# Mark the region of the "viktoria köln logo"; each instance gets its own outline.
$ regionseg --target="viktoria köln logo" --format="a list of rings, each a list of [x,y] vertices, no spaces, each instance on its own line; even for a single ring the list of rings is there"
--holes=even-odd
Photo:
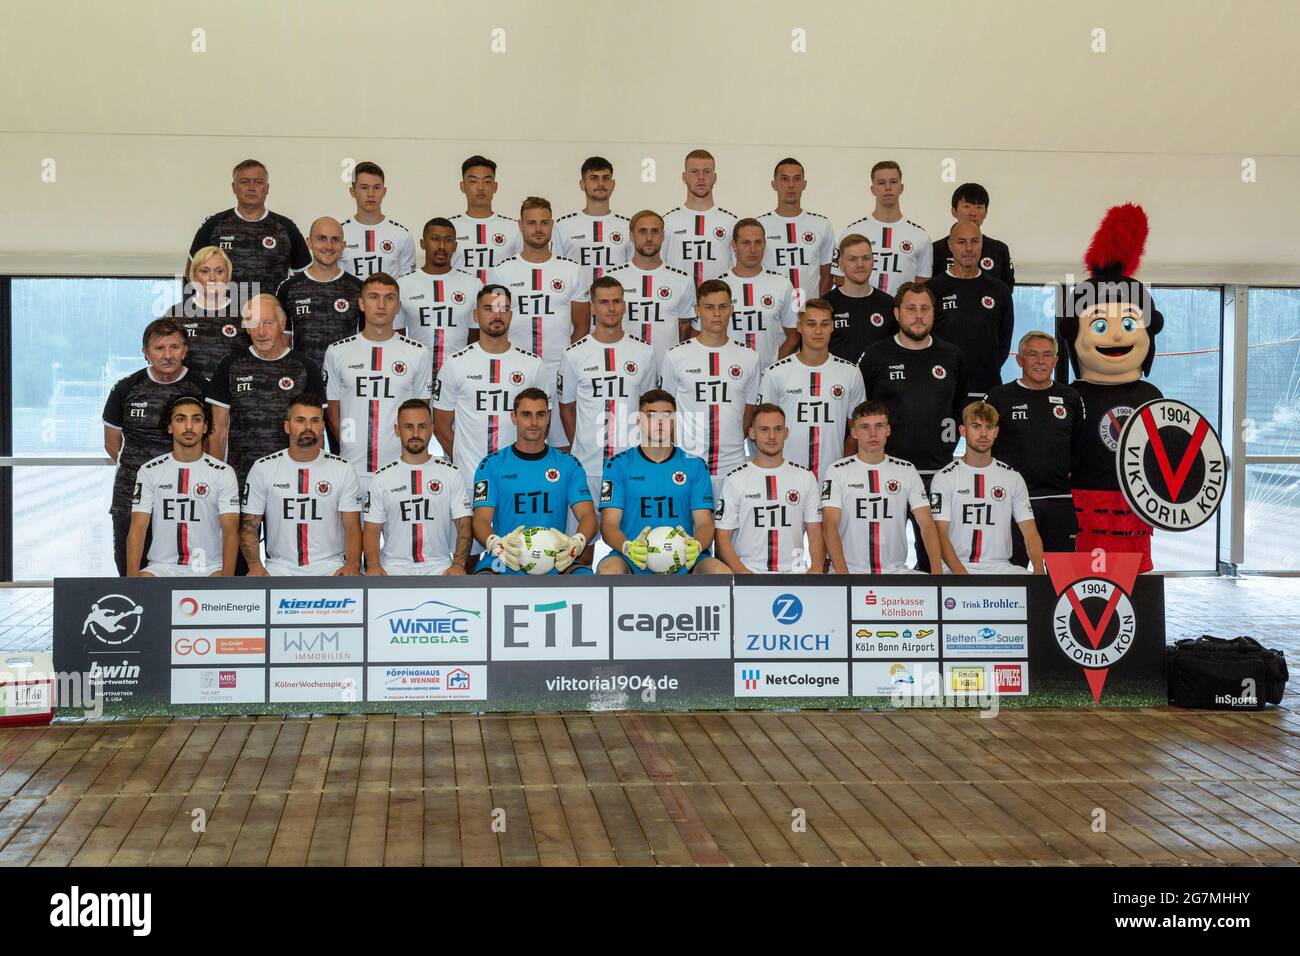
[[[1221,503],[1226,486],[1226,460],[1218,435],[1199,412],[1182,402],[1161,398],[1141,406],[1129,417],[1119,435],[1116,463],[1120,488],[1131,509],[1153,527],[1171,531],[1183,531],[1196,528],[1210,519]]]
[[[1140,555],[1131,553],[1110,553],[1105,556],[1104,571],[1096,571],[1092,554],[1048,553],[1045,557],[1048,573],[1058,597],[1052,616],[1053,635],[1061,651],[1071,660],[1082,668],[1095,702],[1099,704],[1108,671],[1130,650],[1137,631],[1136,615],[1130,599],[1141,561]]]

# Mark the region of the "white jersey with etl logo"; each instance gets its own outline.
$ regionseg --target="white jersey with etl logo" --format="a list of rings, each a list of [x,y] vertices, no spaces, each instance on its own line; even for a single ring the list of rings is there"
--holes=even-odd
[[[223,536],[220,524],[220,515],[240,513],[240,494],[234,468],[205,454],[194,462],[179,462],[169,453],[146,462],[138,471],[130,510],[151,515],[150,529],[152,539],[147,558],[147,570],[169,569],[174,574],[212,575],[223,568]]]
[[[346,459],[321,450],[313,461],[296,462],[285,449],[257,460],[250,470],[243,493],[242,513],[264,516],[267,568],[272,575],[330,575],[345,563],[342,512],[361,512],[363,504],[356,471]]]
[[[522,238],[517,221],[509,217],[494,214],[482,219],[471,217],[466,212],[449,217],[455,228],[457,247],[451,263],[453,267],[472,274],[485,284],[488,271],[495,265],[519,253],[522,248]]]
[[[400,454],[401,442],[394,430],[400,403],[412,398],[428,401],[432,398],[432,353],[420,343],[396,333],[384,341],[375,341],[358,334],[331,345],[325,352],[326,401],[339,401],[341,452],[355,466],[359,475],[373,475],[382,465]]]
[[[720,276],[735,263],[731,247],[732,230],[739,217],[716,205],[705,212],[678,207],[664,215],[664,239],[662,257],[665,263],[688,273],[696,287],[706,280]]]
[[[976,468],[957,458],[935,474],[931,484],[930,499],[934,520],[948,522],[948,537],[959,560],[972,572],[1018,573],[1025,570],[1009,564],[1012,547],[1011,523],[1034,518],[1026,486],[1020,474],[1009,466],[995,459],[986,467]]]
[[[559,217],[554,223],[551,247],[555,254],[575,261],[583,269],[587,286],[595,279],[629,260],[633,252],[628,219],[624,216],[612,213],[596,217],[580,211]]]
[[[745,460],[744,441],[745,406],[756,404],[760,374],[759,359],[756,352],[732,340],[719,347],[706,347],[696,338],[692,338],[667,351],[660,367],[661,387],[674,396],[677,402],[677,434],[679,446],[688,453],[704,459],[715,484],[715,495],[722,476]]]
[[[821,500],[823,508],[838,508],[840,512],[837,527],[849,573],[885,574],[912,572],[908,565],[909,511],[930,506],[922,479],[914,466],[903,460],[887,456],[878,464],[870,464],[855,455],[833,462],[822,482]]]
[[[775,468],[763,468],[751,461],[728,473],[723,482],[720,497],[715,506],[715,528],[733,531],[732,543],[737,555],[747,568],[756,573],[775,573],[807,570],[809,562],[804,547],[805,525],[821,523],[821,504],[816,477],[806,469],[787,460]]]
[[[364,508],[364,522],[382,526],[381,564],[389,574],[440,574],[450,565],[456,541],[456,519],[469,517],[471,513],[466,485],[460,470],[444,459],[432,458],[423,464],[411,464],[398,459],[381,468],[371,481]]]
[[[785,330],[797,327],[798,315],[793,288],[788,279],[777,273],[763,270],[753,277],[741,277],[730,271],[718,277],[730,287],[733,309],[727,332],[732,339],[758,352],[761,367],[765,368],[777,359],[780,348],[786,339]],[[694,324],[699,329],[698,316]]]
[[[657,362],[671,348],[680,342],[680,322],[694,320],[696,305],[695,287],[690,277],[679,269],[664,265],[654,270],[643,270],[630,262],[610,270],[608,275],[622,283],[625,303],[624,329],[653,346]]]
[[[786,458],[811,470],[819,479],[824,477],[829,465],[843,455],[849,416],[854,408],[865,399],[865,389],[860,369],[856,364],[832,355],[818,367],[805,364],[797,353],[769,365],[760,379],[758,402],[776,404],[785,412],[788,432],[784,453]]]
[[[830,221],[826,217],[804,210],[794,217],[784,217],[773,211],[758,217],[765,231],[765,248],[762,267],[787,277],[794,288],[796,310],[801,311],[807,301],[820,295],[821,267],[830,265],[834,257],[835,237]]]
[[[415,269],[415,243],[409,231],[396,221],[386,218],[373,225],[368,225],[349,218],[342,223],[344,250],[338,264],[344,271],[362,280],[380,271],[396,277]]]
[[[930,278],[933,273],[933,245],[926,231],[919,225],[906,219],[891,223],[883,223],[869,215],[849,225],[841,234],[835,245],[835,262],[832,268],[833,275],[844,276],[838,264],[838,247],[844,236],[855,233],[863,235],[871,241],[873,249],[873,271],[870,279],[871,285],[883,292],[894,295],[899,286],[916,278]]]
[[[513,315],[508,333],[509,340],[520,348],[534,353],[542,358],[545,380],[541,385],[552,398],[562,354],[572,341],[572,303],[590,301],[589,287],[584,280],[583,270],[573,260],[553,255],[544,263],[531,263],[517,256],[501,262],[490,271],[487,283],[505,286],[511,293]]]
[[[571,345],[563,354],[557,387],[559,403],[576,403],[576,420],[571,452],[581,463],[587,476],[600,476],[605,462],[614,455],[639,443],[637,417],[640,395],[658,385],[658,374],[652,347],[636,337],[625,333],[616,343],[603,343],[588,335]]]
[[[514,443],[516,432],[510,416],[517,394],[526,388],[542,386],[542,362],[538,356],[513,346],[501,354],[487,353],[477,341],[449,357],[434,385],[434,406],[436,410],[454,412],[453,460],[462,473],[473,475],[484,456]]]
[[[401,301],[400,323],[404,335],[428,347],[432,353],[433,371],[436,376],[446,358],[467,345],[469,329],[478,327],[474,315],[477,295],[483,283],[474,276],[453,268],[447,274],[433,275],[420,270],[410,272],[398,278]]]

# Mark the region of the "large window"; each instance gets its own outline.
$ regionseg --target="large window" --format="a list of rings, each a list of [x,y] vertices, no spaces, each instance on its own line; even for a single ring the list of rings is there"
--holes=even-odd
[[[13,446],[15,455],[31,457],[103,456],[102,412],[109,390],[118,379],[144,365],[140,341],[145,326],[178,299],[179,285],[174,279],[16,279],[12,283]],[[39,580],[65,575],[115,575],[108,508],[114,470],[109,466],[15,467],[11,515],[13,523],[15,580]]]

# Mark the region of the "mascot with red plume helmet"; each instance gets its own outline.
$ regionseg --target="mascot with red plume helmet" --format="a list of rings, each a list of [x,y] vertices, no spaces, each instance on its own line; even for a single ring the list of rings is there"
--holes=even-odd
[[[1115,458],[1121,429],[1134,410],[1162,396],[1160,390],[1143,377],[1149,375],[1155,354],[1155,339],[1164,324],[1146,285],[1133,277],[1138,269],[1148,234],[1147,216],[1139,205],[1127,204],[1109,209],[1083,259],[1089,276],[1061,295],[1056,329],[1076,379],[1071,384],[1084,400],[1084,438],[1078,445],[1072,465],[1072,494],[1079,525],[1075,551],[1133,552],[1141,555],[1140,571],[1152,571],[1151,549],[1152,527],[1133,512],[1120,489]]]

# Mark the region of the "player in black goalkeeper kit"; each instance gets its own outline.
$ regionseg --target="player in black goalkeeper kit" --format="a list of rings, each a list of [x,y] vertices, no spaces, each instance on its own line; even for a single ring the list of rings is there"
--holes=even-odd
[[[955,220],[973,222],[982,232],[989,205],[989,195],[985,187],[977,183],[966,183],[957,187],[952,196],[952,215]],[[1005,243],[984,234],[982,249],[978,264],[980,269],[1014,288],[1015,284],[1014,266],[1009,248]],[[949,240],[946,235],[933,243],[933,264],[936,274],[942,274],[944,269],[953,262]]]
[[[866,398],[884,404],[890,411],[891,432],[885,450],[888,455],[910,462],[917,469],[928,492],[935,472],[951,463],[959,435],[958,429],[968,393],[966,363],[957,347],[932,336],[935,300],[925,282],[908,282],[899,287],[896,298],[895,317],[899,327],[898,335],[869,347],[861,362]],[[926,552],[919,526],[912,520],[918,570],[922,570]]]
[[[1014,326],[1014,317],[1011,289],[1004,283],[979,269],[981,238],[978,227],[967,221],[959,221],[950,229],[949,244],[954,259],[948,269],[930,281],[930,288],[937,299],[934,337],[954,343],[966,359],[970,397],[975,400],[1001,384],[1001,369],[1009,353]]]
[[[273,294],[290,272],[305,268],[311,259],[299,228],[289,218],[267,210],[265,203],[270,181],[265,166],[251,158],[236,165],[232,175],[232,190],[238,204],[207,218],[196,232],[190,248],[191,257],[202,248],[213,245],[229,254],[233,268],[233,279],[241,289],[237,297],[241,304],[261,293]]]
[[[103,415],[105,452],[117,465],[110,509],[113,524],[115,562],[120,576],[127,576],[127,540],[130,528],[132,504],[139,468],[145,463],[171,450],[171,438],[159,430],[159,421],[167,404],[178,397],[189,396],[204,399],[209,384],[186,367],[186,335],[177,320],[160,318],[147,325],[143,337],[143,350],[148,366],[116,382],[107,400]]]
[[[1020,378],[989,391],[986,401],[999,413],[999,427],[992,455],[1020,473],[1026,483],[1037,527],[1046,552],[1074,552],[1078,527],[1071,491],[1071,463],[1082,441],[1085,415],[1083,402],[1077,390],[1052,379],[1058,358],[1057,342],[1050,333],[1034,330],[1021,338],[1016,359],[1023,373]],[[1020,529],[1012,523],[1012,563],[1024,566],[1029,560]]]

